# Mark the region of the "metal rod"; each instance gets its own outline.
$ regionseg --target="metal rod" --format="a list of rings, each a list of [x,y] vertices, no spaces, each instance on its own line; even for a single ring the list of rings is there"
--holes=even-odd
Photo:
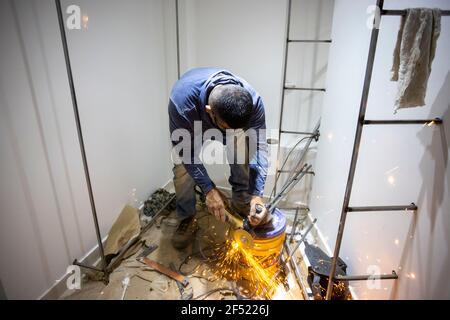
[[[176,23],[176,39],[177,57],[177,74],[178,80],[180,77],[180,51],[179,32],[179,4],[178,0],[175,0],[175,5]]]
[[[407,11],[405,10],[381,10],[381,15],[395,16],[399,16],[406,15]],[[441,10],[441,16],[449,16],[450,14],[450,10]]]
[[[293,171],[289,170],[277,170],[277,172],[282,173],[290,173]],[[306,173],[306,174],[310,174],[315,175],[315,172],[313,171],[309,171],[307,172]]]
[[[307,287],[305,283],[301,273],[295,260],[289,259],[291,260],[287,261],[291,266],[293,269],[298,283],[301,289],[303,297],[306,300],[310,300],[310,296],[307,291]],[[289,244],[285,241],[284,246],[284,247],[288,257],[291,256],[291,252]],[[286,260],[285,263],[286,265]]]
[[[284,89],[287,90],[292,90],[309,91],[319,91],[324,92],[327,90],[324,88],[315,88],[299,87],[294,87],[284,86]]]
[[[313,131],[309,137],[303,138],[299,141],[299,144],[305,138],[307,142],[305,144],[302,149],[296,165],[291,172],[296,170],[298,168],[301,170],[300,166],[304,159],[308,150],[309,150],[311,144],[313,139],[317,140],[319,136],[319,131],[321,120],[320,118],[314,127]],[[283,168],[287,160],[291,153],[297,145],[298,143],[293,147],[293,148],[288,154],[280,170]],[[279,174],[278,173],[275,183],[279,182],[278,181]],[[300,171],[295,172],[299,174]],[[277,170],[278,172],[278,167]]]
[[[365,125],[383,125],[404,124],[442,124],[442,119],[438,118],[434,118],[436,119],[410,120],[364,120],[363,123]]]
[[[348,207],[348,212],[362,212],[383,211],[415,211],[417,210],[417,206],[413,203],[409,204],[411,205],[401,206],[375,206],[355,207]]]
[[[331,43],[332,41],[331,39],[327,40],[316,40],[312,39],[310,40],[294,39],[289,39],[288,41],[289,43],[293,42],[306,43]]]
[[[301,210],[309,210],[309,207],[305,205],[300,205],[296,207],[278,207],[279,209],[288,210],[288,211],[291,210],[296,210],[297,208]]]
[[[285,130],[281,130],[280,133],[289,134],[307,135],[315,136],[314,135],[314,133],[310,132],[293,131]]]
[[[365,72],[364,83],[361,98],[358,118],[356,126],[356,131],[348,176],[341,213],[337,236],[334,251],[326,294],[326,299],[330,300],[332,295],[334,278],[345,226],[347,211],[349,204],[358,157],[359,149],[362,135],[363,123],[365,118],[367,103],[371,80],[378,37],[379,30],[376,25],[376,20],[374,16],[372,29],[366,68]],[[381,11],[383,8],[384,0],[377,0],[377,6]]]
[[[398,279],[398,276],[394,270],[393,269],[392,274],[388,275],[384,274],[374,275],[353,275],[355,276],[347,275],[349,276],[336,275],[335,279],[337,280],[346,281],[356,281],[377,280],[383,280]]]
[[[277,194],[275,194],[273,199],[271,199],[267,205],[267,207],[272,207],[271,202],[272,204],[275,200],[276,199],[283,196],[283,191],[294,181],[295,177],[296,177],[304,171],[307,165],[308,164],[304,164],[304,166],[296,173],[295,173],[293,178],[288,180],[283,187],[281,191]]]
[[[72,264],[75,265],[79,266],[83,268],[89,269],[100,272],[104,272],[104,270],[99,268],[94,267],[80,262],[76,259],[75,259]]]
[[[294,220],[292,225],[290,238],[289,240],[292,244],[294,236],[296,228],[298,215],[299,211],[299,207],[297,207],[295,213]]]
[[[286,262],[290,260],[292,258],[296,251],[299,247],[302,242],[306,239],[306,237],[308,234],[310,232],[317,221],[317,218],[315,218],[310,225],[309,225],[307,229],[300,240],[296,242],[298,243],[296,245],[294,249],[295,250],[292,250],[286,261]]]
[[[302,169],[304,169],[295,174],[295,175],[282,189],[267,205],[267,209],[270,211],[275,208],[277,204],[281,201],[286,194],[290,192],[295,185],[305,176],[305,171],[307,171],[313,166],[305,164]]]
[[[286,38],[284,49],[283,72],[283,78],[281,94],[280,115],[279,120],[279,124],[278,128],[280,129],[278,139],[279,142],[277,150],[277,157],[280,153],[281,143],[281,133],[283,115],[284,107],[284,88],[286,81],[287,74],[286,70],[287,70],[288,49],[288,45],[290,29],[290,19],[292,4],[292,0],[288,0],[287,10],[286,15],[287,13],[285,32],[285,40]],[[277,186],[275,182],[274,188],[274,192],[276,195],[276,190]],[[277,162],[277,170],[279,168]]]
[[[78,107],[71,66],[64,24],[60,0],[55,0],[61,38],[64,54],[67,73],[70,90],[78,137],[81,153],[86,182],[89,196],[92,215],[93,217],[96,235],[101,258],[101,271],[106,274],[106,262],[103,245],[100,232],[97,215],[93,192],[91,182],[88,165],[84,142],[81,125]]]
[[[301,165],[311,144],[313,139],[318,139],[319,135],[319,131],[321,120],[320,118],[313,129],[313,133],[307,138],[302,138],[293,148],[288,154],[284,162],[281,167],[281,169],[283,168],[287,160],[299,142],[300,143],[303,139],[307,139],[307,141],[304,146],[302,150],[298,161],[295,167],[292,171],[293,171]],[[280,173],[277,173],[274,184],[273,193],[275,197],[276,195],[276,187],[278,182],[279,174]],[[270,202],[272,199],[272,192],[270,196]],[[277,171],[278,169],[278,163],[277,165]],[[298,174],[301,171],[297,171]],[[302,167],[301,170],[303,169]],[[309,171],[311,170],[306,170]]]
[[[303,282],[303,280],[300,273],[298,269],[298,267],[294,260],[292,260],[292,258],[294,254],[299,247],[302,242],[303,242],[317,220],[318,219],[315,219],[305,232],[301,239],[298,241],[296,247],[291,252],[289,244],[285,241],[284,242],[284,248],[286,249],[288,257],[287,258],[284,262],[286,264],[289,262],[294,269],[294,272],[297,271],[298,275],[296,274],[297,279],[301,288],[304,293],[304,297],[309,299],[309,295],[307,294],[305,289],[306,287]],[[279,269],[272,278],[276,279],[278,275],[281,271],[281,269]]]

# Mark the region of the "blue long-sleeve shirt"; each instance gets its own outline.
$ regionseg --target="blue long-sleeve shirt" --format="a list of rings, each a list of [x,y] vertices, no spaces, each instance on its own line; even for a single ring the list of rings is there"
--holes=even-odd
[[[198,138],[194,136],[194,121],[201,121],[202,125],[202,134],[209,129],[219,129],[211,120],[204,107],[208,104],[208,96],[211,91],[216,85],[223,84],[236,84],[242,86],[251,94],[253,101],[253,112],[248,127],[243,129],[255,129],[257,133],[257,145],[256,152],[250,155],[249,168],[249,194],[261,196],[263,194],[267,173],[268,162],[267,161],[267,146],[265,132],[266,127],[264,106],[261,96],[245,80],[237,76],[226,70],[215,68],[195,68],[184,74],[174,85],[170,95],[169,106],[168,105],[169,112],[170,130],[171,136],[175,129],[184,129],[188,131],[192,138],[192,142],[191,159],[190,163],[183,163],[187,171],[204,193],[208,192],[215,187],[204,166],[199,160],[198,155],[194,153],[194,145]],[[171,140],[173,145],[177,145],[180,141]],[[258,129],[264,129],[262,132]]]

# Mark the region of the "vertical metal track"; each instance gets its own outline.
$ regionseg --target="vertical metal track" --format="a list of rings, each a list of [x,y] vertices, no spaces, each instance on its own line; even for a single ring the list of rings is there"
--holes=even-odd
[[[326,294],[326,299],[330,300],[332,295],[335,276],[336,268],[344,231],[348,209],[353,183],[360,145],[365,117],[368,97],[370,87],[376,49],[379,30],[379,26],[375,25],[378,17],[374,16],[373,27],[371,34],[368,57],[366,66],[364,82],[360,105],[352,154],[349,172],[345,191],[343,204],[341,212],[340,221],[335,246]],[[383,9],[384,0],[377,0],[377,5],[381,13]]]
[[[283,80],[281,92],[281,103],[280,107],[279,128],[278,142],[277,159],[280,155],[281,145],[282,123],[284,107],[284,100],[285,90],[284,90],[286,82],[286,75],[288,55],[289,44],[290,22],[291,13],[292,5],[292,0],[288,0],[287,11],[286,25],[285,32],[285,46],[284,50],[283,73]],[[278,174],[279,165],[277,161],[276,173],[274,174]],[[276,193],[277,186],[275,182],[274,189],[274,195]]]
[[[67,73],[70,90],[78,137],[82,159],[85,176],[93,219],[101,258],[101,270],[86,266],[89,268],[101,271],[106,275],[106,262],[104,252],[98,221],[95,203],[93,193],[85,147],[80,120],[79,112],[74,84],[70,59],[62,12],[60,0],[55,0],[61,38],[64,54]],[[84,267],[86,267],[79,263],[75,260],[74,264]]]
[[[181,74],[180,73],[180,51],[179,32],[179,0],[175,0],[175,5],[176,25],[176,41],[177,61],[177,78],[179,79]]]

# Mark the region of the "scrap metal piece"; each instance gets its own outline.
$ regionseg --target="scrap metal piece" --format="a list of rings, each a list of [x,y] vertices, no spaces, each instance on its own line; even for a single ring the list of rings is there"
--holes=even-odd
[[[145,257],[143,257],[138,260],[139,261],[143,263],[161,273],[179,282],[185,287],[189,284],[189,282],[186,277],[176,272],[171,270],[163,265],[155,261]]]
[[[145,249],[136,257],[136,261],[137,259],[138,261],[142,258],[147,257],[149,255],[158,248],[158,245],[154,244],[148,246],[144,244]]]
[[[176,281],[176,283],[180,293],[181,300],[191,300],[193,297],[193,292],[191,289],[191,292],[186,292],[186,291],[182,284],[178,281]],[[172,271],[176,272],[176,268],[174,264],[172,263],[170,263],[170,267],[172,270]]]

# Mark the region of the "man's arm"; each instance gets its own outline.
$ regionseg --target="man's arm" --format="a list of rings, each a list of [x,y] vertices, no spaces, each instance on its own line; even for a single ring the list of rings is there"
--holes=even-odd
[[[259,97],[255,106],[255,111],[250,123],[250,129],[254,130],[254,134],[250,134],[250,144],[253,144],[253,148],[255,151],[250,155],[249,164],[249,193],[252,197],[250,204],[249,222],[253,225],[257,225],[265,221],[268,212],[264,209],[260,211],[256,209],[257,205],[261,205],[261,208],[265,208],[262,198],[267,175],[268,162],[267,159],[267,152],[266,129],[264,105],[262,99]]]
[[[256,135],[250,135],[250,143],[253,143],[255,152],[250,155],[249,164],[249,194],[255,196],[262,196],[264,191],[265,181],[266,181],[268,164],[267,157],[266,127],[264,105],[261,98],[258,98],[254,114],[250,121],[249,128],[255,131]]]
[[[182,162],[188,173],[206,196],[206,204],[210,213],[216,216],[217,219],[225,221],[224,205],[223,200],[219,192],[215,187],[215,185],[209,177],[204,166],[200,161],[198,154],[195,154],[195,150],[199,150],[202,148],[194,148],[195,139],[194,135],[194,131],[190,122],[179,113],[172,101],[169,101],[169,112],[170,124],[171,140],[174,147],[179,143],[181,143],[175,134],[177,129],[184,130],[180,135],[189,140],[191,145],[185,150],[181,149],[179,155],[183,160]],[[185,156],[182,151],[186,151],[190,154]],[[186,133],[189,137],[185,137]]]
[[[190,122],[179,113],[172,101],[169,101],[169,118],[171,138],[172,144],[174,147],[183,141],[177,137],[183,136],[183,139],[189,139],[190,143],[190,148],[180,149],[179,155],[182,160],[182,162],[188,173],[205,194],[206,194],[216,186],[214,184],[208,175],[206,169],[199,159],[199,155],[194,153],[194,145],[195,141],[194,136],[194,129]],[[183,130],[178,136],[176,133],[176,129]],[[184,154],[184,152],[189,152],[189,154]],[[187,133],[189,137],[185,137]],[[200,151],[200,148],[196,149]]]

